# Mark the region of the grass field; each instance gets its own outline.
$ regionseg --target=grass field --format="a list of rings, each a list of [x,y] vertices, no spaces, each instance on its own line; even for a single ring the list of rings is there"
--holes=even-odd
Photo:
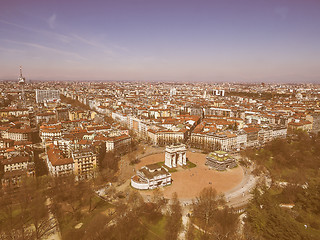
[[[142,220],[143,225],[145,226],[148,231],[148,233],[146,237],[146,240],[154,240],[165,239],[165,232],[166,218],[164,215],[160,220],[155,223],[151,222],[144,218]]]

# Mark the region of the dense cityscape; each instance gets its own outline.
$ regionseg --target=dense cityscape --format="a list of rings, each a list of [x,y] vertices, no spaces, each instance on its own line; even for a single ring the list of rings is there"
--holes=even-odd
[[[271,233],[260,230],[257,221],[264,221],[256,213],[256,207],[269,211],[278,211],[279,216],[287,215],[285,222],[277,223],[289,233],[283,232],[274,239],[284,239],[288,236],[293,236],[297,239],[317,239],[320,233],[317,207],[319,202],[319,139],[320,123],[320,86],[312,84],[248,84],[226,83],[217,84],[201,83],[140,82],[38,82],[25,80],[21,66],[18,81],[4,81],[0,83],[1,93],[1,139],[1,235],[3,239],[15,238],[58,239],[89,239],[237,239],[273,239]],[[280,234],[267,218],[265,223],[273,234]],[[289,230],[286,223],[296,227]],[[134,224],[136,217],[140,222]]]
[[[101,0],[80,1],[76,0],[15,0],[1,1],[0,14],[0,240],[306,240],[320,240],[320,1],[316,0]]]

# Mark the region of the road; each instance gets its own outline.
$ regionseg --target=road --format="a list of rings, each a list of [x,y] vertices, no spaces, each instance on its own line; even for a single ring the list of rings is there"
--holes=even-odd
[[[252,196],[251,192],[255,187],[260,177],[259,176],[255,176],[251,173],[253,169],[253,167],[244,169],[245,174],[243,179],[239,185],[233,189],[225,193],[225,198],[227,202],[227,204],[231,207],[237,207],[245,205],[250,200]]]

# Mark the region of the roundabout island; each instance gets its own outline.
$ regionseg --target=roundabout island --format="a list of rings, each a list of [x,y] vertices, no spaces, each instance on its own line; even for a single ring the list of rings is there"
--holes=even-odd
[[[186,151],[186,155],[187,163],[179,165],[173,168],[166,167],[164,163],[166,158],[165,152],[147,156],[141,159],[141,162],[134,167],[138,174],[142,170],[148,174],[149,169],[144,168],[149,166],[153,169],[150,171],[160,171],[165,180],[163,185],[159,186],[165,198],[171,198],[173,193],[176,192],[180,200],[188,201],[197,197],[202,189],[206,187],[213,187],[220,195],[230,191],[238,186],[243,181],[244,173],[242,167],[238,166],[231,169],[227,169],[224,171],[218,171],[205,165],[207,161],[207,155],[202,153]],[[152,190],[142,190],[144,191],[139,191],[141,195],[145,196],[152,195]],[[137,174],[131,179],[131,183],[138,180]]]

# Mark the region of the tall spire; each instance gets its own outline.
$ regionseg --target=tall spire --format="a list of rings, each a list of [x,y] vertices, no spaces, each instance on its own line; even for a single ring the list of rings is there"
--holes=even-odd
[[[22,66],[20,66],[20,78],[19,76],[18,80],[20,84],[24,84],[25,83],[25,79],[22,74]]]

